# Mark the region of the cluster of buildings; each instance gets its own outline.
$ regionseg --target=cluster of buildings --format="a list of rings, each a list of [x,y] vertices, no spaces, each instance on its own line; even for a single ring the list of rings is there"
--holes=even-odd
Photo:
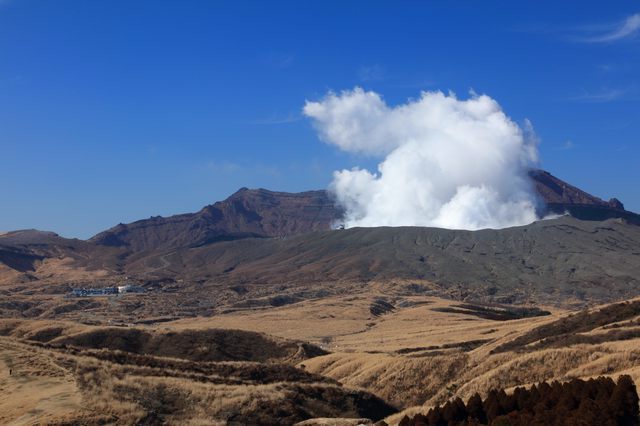
[[[103,296],[114,296],[122,294],[133,293],[143,293],[147,290],[144,287],[128,284],[127,285],[111,287],[101,288],[73,288],[69,296],[80,297]]]

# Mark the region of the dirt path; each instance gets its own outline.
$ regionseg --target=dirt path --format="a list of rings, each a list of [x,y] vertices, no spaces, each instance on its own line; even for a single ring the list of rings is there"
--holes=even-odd
[[[167,256],[171,256],[175,252],[171,252],[160,256],[158,259],[162,262],[162,266],[152,267],[146,264],[147,268],[146,272],[149,273],[156,272],[165,269],[172,265],[170,261],[166,259]]]
[[[0,342],[0,396],[0,424],[22,425],[45,424],[71,417],[74,412],[78,412],[81,408],[81,396],[70,374],[38,351],[8,338],[1,337]]]

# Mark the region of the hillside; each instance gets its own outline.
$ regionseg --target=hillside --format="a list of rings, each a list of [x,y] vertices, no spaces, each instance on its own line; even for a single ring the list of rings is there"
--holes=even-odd
[[[243,189],[225,200],[208,206],[197,213],[145,220],[115,227],[87,241],[63,238],[54,233],[29,230],[0,234],[0,316],[40,318],[68,318],[101,324],[109,321],[142,322],[197,315],[213,315],[238,308],[280,306],[314,298],[360,291],[375,283],[390,285],[397,281],[414,281],[416,292],[462,300],[508,303],[545,303],[571,307],[624,299],[638,294],[640,271],[640,233],[635,214],[627,211],[616,199],[606,202],[539,170],[531,174],[541,196],[547,201],[547,212],[569,212],[573,215],[541,221],[526,226],[497,230],[466,231],[416,227],[329,229],[339,214],[326,192],[317,191],[295,194]],[[128,297],[116,303],[103,299],[80,300],[63,298],[75,287],[102,287],[118,285],[130,281],[146,287],[148,293],[134,300]]]
[[[548,172],[541,170],[534,170],[529,173],[535,187],[536,191],[544,202],[545,208],[542,214],[551,213],[561,214],[568,213],[572,216],[584,220],[604,220],[612,218],[623,218],[631,223],[640,225],[640,216],[632,212],[625,210],[623,203],[614,197],[606,202],[559,179]]]
[[[364,295],[330,297],[267,309],[247,309],[209,318],[192,318],[163,324],[157,327],[94,327],[62,321],[0,320],[0,386],[14,396],[0,400],[0,421],[9,422],[22,418],[34,422],[101,423],[145,423],[288,424],[316,417],[383,418],[392,426],[406,416],[424,412],[453,398],[468,399],[477,393],[485,399],[495,388],[511,393],[516,385],[528,388],[543,381],[606,376],[616,380],[623,375],[639,380],[640,300],[601,306],[575,313],[551,309],[551,313],[526,318],[486,317],[487,312],[517,313],[509,307],[466,304],[425,296],[382,293],[383,287],[377,285]],[[385,312],[370,309],[381,305],[380,297],[390,306]],[[305,351],[299,351],[301,340],[309,342]],[[575,338],[557,345],[569,333]],[[220,341],[209,336],[224,337],[224,346],[218,346]]]
[[[313,191],[297,193],[274,192],[263,189],[251,190],[243,188],[225,200],[205,207],[197,213],[177,215],[165,218],[159,216],[125,225],[120,224],[91,238],[90,241],[98,245],[115,246],[123,246],[132,251],[144,251],[196,246],[221,241],[252,237],[278,237],[299,234],[319,230],[329,230],[333,222],[339,219],[341,214],[325,191]]]
[[[166,250],[203,245],[214,242],[251,237],[281,237],[331,229],[340,220],[341,212],[327,191],[310,191],[296,194],[270,191],[263,189],[250,190],[243,188],[225,200],[205,207],[197,213],[163,217],[158,216],[128,224],[120,224],[93,237],[90,241],[99,245],[124,247],[132,251]],[[539,213],[543,216],[550,213],[562,214],[567,212],[580,219],[589,220],[600,220],[621,217],[640,225],[640,216],[625,210],[623,205],[616,199],[606,202],[567,183],[542,170],[530,172],[532,183],[543,202]]]
[[[463,231],[416,227],[366,228],[313,232],[287,238],[248,238],[168,251],[150,252],[128,255],[122,248],[98,246],[83,242],[91,251],[83,252],[55,243],[56,253],[46,258],[50,246],[10,245],[0,236],[0,244],[14,253],[20,250],[30,269],[20,272],[7,266],[0,282],[0,315],[11,317],[44,318],[71,318],[91,323],[150,321],[199,315],[213,315],[236,309],[280,306],[333,295],[364,292],[380,283],[392,291],[396,283],[410,283],[401,287],[409,294],[423,294],[462,300],[507,303],[541,303],[567,307],[622,300],[640,293],[640,227],[626,223],[622,218],[604,221],[581,221],[571,217],[561,217],[524,226],[499,230]],[[120,298],[115,302],[104,298],[81,299],[64,297],[73,287],[118,285],[133,280],[149,290],[144,295]]]
[[[196,330],[173,333],[150,332],[139,329],[93,328],[64,323],[0,321],[0,385],[4,394],[0,404],[0,423],[28,424],[289,424],[315,417],[364,417],[380,419],[398,410],[368,392],[342,386],[335,380],[305,371],[291,364],[325,352],[306,344],[308,352],[291,350],[300,347],[298,342],[290,342],[254,333],[231,330]],[[208,338],[213,334],[224,339],[223,347]]]
[[[462,231],[416,227],[360,228],[312,233],[285,239],[255,239],[227,242],[195,248],[179,250],[158,256],[147,257],[127,265],[127,273],[171,277],[188,281],[209,280],[219,283],[253,285],[336,282],[361,282],[400,279],[424,280],[434,284],[434,294],[463,298],[520,302],[531,300],[553,303],[584,300],[613,301],[637,294],[640,290],[640,227],[614,219],[603,222],[577,220],[570,217],[535,222],[527,226],[498,230]]]

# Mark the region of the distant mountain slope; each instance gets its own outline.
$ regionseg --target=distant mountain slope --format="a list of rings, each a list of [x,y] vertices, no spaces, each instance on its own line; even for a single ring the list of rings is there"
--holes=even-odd
[[[164,250],[198,246],[213,242],[251,237],[282,237],[329,229],[341,216],[341,211],[326,191],[313,191],[298,193],[275,192],[262,189],[251,190],[243,188],[225,200],[205,207],[197,213],[176,215],[168,217],[154,217],[129,224],[120,224],[93,237],[90,241],[100,245],[125,247],[133,251]],[[579,189],[540,169],[530,173],[536,189],[547,206],[541,213],[545,214],[550,212],[562,214],[568,212],[579,219],[590,220],[602,220],[619,216],[640,225],[640,216],[624,210],[623,204],[614,199],[606,202]]]
[[[283,283],[306,285],[310,283],[405,279],[435,282],[437,295],[460,297],[465,291],[477,298],[508,301],[542,300],[561,303],[571,299],[605,301],[617,300],[640,292],[640,225],[639,216],[624,209],[617,200],[607,202],[586,193],[541,170],[530,173],[539,193],[548,204],[543,212],[570,213],[583,221],[568,217],[537,222],[526,226],[499,230],[463,231],[420,227],[360,228],[328,232],[341,215],[326,191],[313,191],[294,194],[244,188],[225,200],[206,207],[197,213],[153,218],[126,225],[121,224],[86,241],[61,238],[58,234],[29,230],[0,234],[0,283],[48,282],[56,284],[104,279],[114,283],[128,275],[144,281],[183,280],[184,285],[215,283],[226,286],[246,283],[272,285]]]
[[[326,191],[312,191],[296,193],[275,192],[263,189],[251,190],[243,188],[225,200],[205,207],[197,213],[177,215],[165,218],[159,216],[125,225],[120,224],[91,238],[91,242],[101,245],[116,246],[124,246],[134,251],[165,249],[202,245],[218,241],[230,240],[249,237],[278,237],[299,234],[319,230],[328,230],[333,222],[341,216]]]
[[[81,240],[64,238],[52,232],[33,230],[19,230],[5,233],[0,236],[0,263],[22,274],[21,279],[32,280],[38,278],[30,273],[36,271],[45,259],[69,260],[85,268],[91,270],[103,269],[114,270],[118,268],[118,264],[124,251],[122,248],[102,246]],[[4,277],[0,276],[1,283]]]
[[[189,281],[209,280],[216,283],[241,284],[305,283],[387,281],[397,279],[422,280],[437,284],[436,294],[508,302],[543,301],[549,303],[585,300],[609,301],[622,299],[640,294],[640,227],[615,219],[604,221],[582,221],[569,217],[540,221],[526,226],[495,230],[468,231],[418,227],[353,228],[339,231],[311,233],[284,239],[246,239],[175,251],[164,255],[153,255],[127,265],[129,273],[171,276]]]
[[[535,170],[528,173],[535,185],[536,190],[544,201],[546,205],[547,212],[560,214],[568,213],[579,219],[586,220],[603,220],[611,218],[621,218],[640,225],[640,215],[625,210],[622,202],[615,198],[610,199],[608,202],[585,192],[561,180],[547,172],[542,170]]]

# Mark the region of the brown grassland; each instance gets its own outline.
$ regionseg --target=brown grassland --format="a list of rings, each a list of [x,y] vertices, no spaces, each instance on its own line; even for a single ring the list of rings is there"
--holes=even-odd
[[[640,300],[571,312],[546,306],[547,315],[531,316],[509,307],[472,305],[428,296],[404,295],[388,291],[388,287],[374,284],[371,292],[306,300],[278,307],[234,309],[211,317],[196,317],[142,326],[88,326],[75,321],[8,319],[0,321],[0,423],[25,424],[39,423],[60,424],[291,424],[311,418],[385,418],[389,424],[395,424],[407,414],[424,413],[430,408],[457,396],[465,400],[477,392],[485,397],[491,389],[511,389],[550,380],[629,375],[637,382],[640,378]]]

